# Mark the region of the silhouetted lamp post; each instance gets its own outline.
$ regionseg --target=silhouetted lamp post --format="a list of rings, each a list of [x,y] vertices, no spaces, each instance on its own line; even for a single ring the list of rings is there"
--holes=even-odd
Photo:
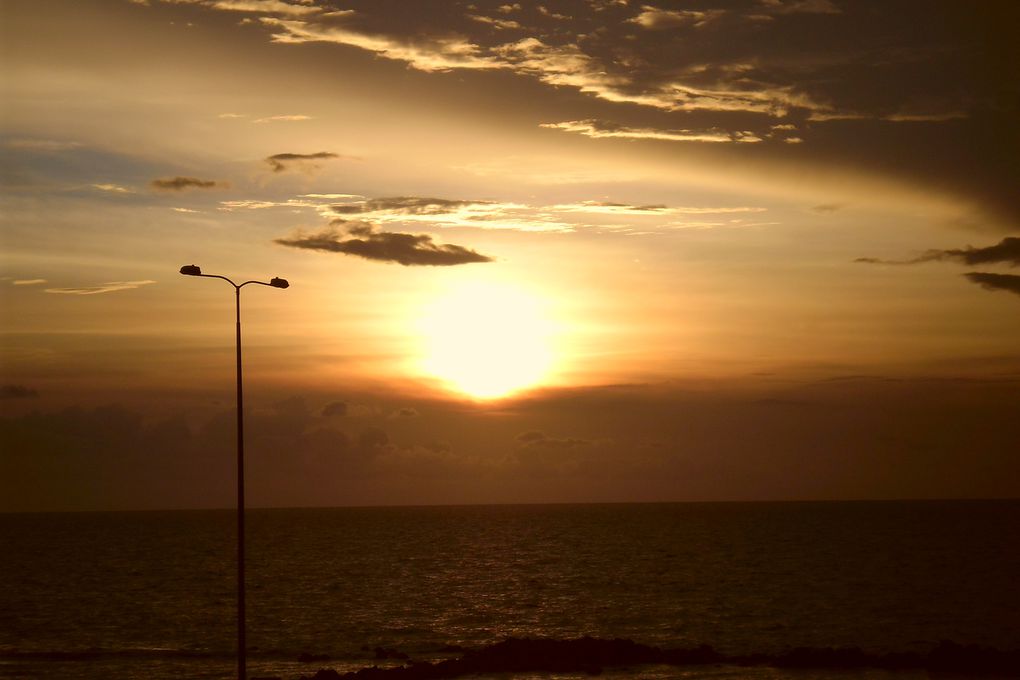
[[[235,287],[236,315],[236,385],[237,431],[237,572],[238,676],[238,680],[246,680],[245,579],[245,527],[243,420],[242,366],[241,352],[240,289],[250,283],[285,289],[289,287],[288,281],[275,276],[268,283],[260,281],[247,281],[238,285],[226,276],[203,274],[198,266],[192,264],[181,267],[180,273],[184,275],[223,279]]]

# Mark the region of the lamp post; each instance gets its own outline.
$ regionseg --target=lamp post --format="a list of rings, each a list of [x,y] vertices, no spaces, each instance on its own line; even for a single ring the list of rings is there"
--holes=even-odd
[[[255,284],[284,289],[289,287],[288,281],[275,276],[268,283],[252,280],[237,284],[227,277],[202,273],[200,267],[193,264],[180,267],[180,273],[184,275],[223,279],[235,287],[236,331],[236,398],[237,420],[237,630],[238,680],[246,680],[246,621],[245,588],[245,529],[243,415],[240,303],[240,289],[246,285]]]

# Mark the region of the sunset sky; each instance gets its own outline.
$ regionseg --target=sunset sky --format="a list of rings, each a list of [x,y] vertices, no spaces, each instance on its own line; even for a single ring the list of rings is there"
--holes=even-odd
[[[1014,2],[794,0],[579,0],[539,3],[379,0],[6,0],[0,3],[0,319],[0,511],[230,507],[233,496],[233,291],[225,282],[179,275],[187,263],[241,281],[286,277],[289,290],[249,286],[242,293],[251,506],[448,503],[1014,497],[1020,494],[1016,436],[1020,409],[1020,10]]]

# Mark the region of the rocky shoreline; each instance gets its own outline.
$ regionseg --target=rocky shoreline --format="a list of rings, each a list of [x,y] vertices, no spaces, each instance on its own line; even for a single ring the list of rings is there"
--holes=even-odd
[[[372,667],[344,673],[331,669],[321,669],[311,676],[303,676],[301,680],[442,680],[480,674],[538,672],[567,672],[600,675],[604,668],[649,665],[693,666],[706,665],[764,666],[787,669],[850,669],[923,670],[933,675],[964,675],[968,677],[1020,677],[1020,650],[1006,651],[974,645],[966,645],[945,641],[926,654],[910,652],[888,653],[870,653],[857,648],[796,648],[776,654],[726,655],[707,645],[691,648],[662,649],[625,639],[601,639],[584,637],[572,640],[512,638],[480,649],[466,651],[461,657],[432,663],[410,661],[408,665],[389,668]]]

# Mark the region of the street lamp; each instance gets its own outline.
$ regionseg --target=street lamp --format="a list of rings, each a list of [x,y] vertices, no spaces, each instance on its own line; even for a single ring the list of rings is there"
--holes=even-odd
[[[289,287],[288,281],[278,277],[272,278],[268,283],[252,280],[237,284],[227,277],[202,273],[200,267],[193,264],[180,267],[180,273],[184,275],[224,279],[235,288],[236,330],[236,386],[237,432],[237,570],[238,680],[246,680],[245,577],[244,463],[243,432],[243,403],[242,380],[240,302],[240,289],[249,284],[256,284],[285,289]]]

